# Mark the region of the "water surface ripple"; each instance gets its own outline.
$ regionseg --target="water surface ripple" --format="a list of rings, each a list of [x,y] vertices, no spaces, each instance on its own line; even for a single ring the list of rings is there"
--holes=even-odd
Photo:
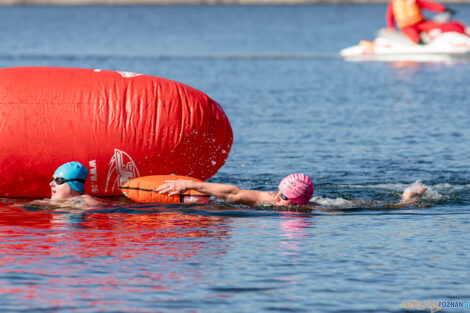
[[[403,312],[402,301],[420,300],[451,301],[464,304],[470,301],[469,239],[470,175],[470,102],[466,83],[470,67],[468,60],[445,63],[380,62],[348,63],[338,57],[340,49],[374,37],[374,31],[384,26],[385,4],[367,5],[331,4],[282,6],[22,6],[0,7],[1,38],[0,66],[63,66],[123,70],[160,76],[180,81],[203,91],[220,103],[231,121],[235,138],[227,164],[210,180],[260,190],[275,190],[280,179],[291,172],[306,172],[316,183],[314,200],[335,210],[306,207],[285,212],[271,207],[250,208],[217,202],[205,206],[141,205],[114,200],[106,206],[83,211],[33,207],[21,199],[0,199],[0,309],[4,312]],[[419,180],[430,188],[422,204],[390,209],[387,204],[397,201],[405,187]],[[452,5],[462,20],[470,23],[470,6]],[[464,312],[464,308],[442,308],[442,312]]]

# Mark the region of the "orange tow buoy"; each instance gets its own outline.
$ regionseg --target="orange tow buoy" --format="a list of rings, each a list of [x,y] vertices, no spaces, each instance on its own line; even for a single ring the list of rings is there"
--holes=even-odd
[[[152,176],[146,176],[137,178],[129,181],[119,187],[125,196],[134,201],[144,203],[207,203],[211,197],[209,196],[193,190],[187,190],[184,194],[173,196],[169,196],[166,194],[160,194],[156,189],[168,180],[177,180],[181,179],[201,182],[203,181],[196,178],[178,175],[154,175]]]

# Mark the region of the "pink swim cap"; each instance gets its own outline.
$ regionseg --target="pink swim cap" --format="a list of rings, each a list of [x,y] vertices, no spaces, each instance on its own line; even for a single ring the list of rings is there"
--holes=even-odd
[[[302,173],[297,174],[292,174],[284,178],[280,183],[278,188],[288,199],[297,204],[307,204],[312,196],[314,192],[314,185],[310,178],[306,175]]]

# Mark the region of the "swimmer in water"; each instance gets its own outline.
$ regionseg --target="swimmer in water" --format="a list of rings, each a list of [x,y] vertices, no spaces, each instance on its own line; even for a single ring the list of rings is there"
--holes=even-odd
[[[69,162],[62,165],[55,171],[49,184],[51,188],[51,196],[48,202],[50,204],[64,206],[92,206],[100,204],[100,202],[84,192],[84,188],[85,182],[88,176],[88,172],[87,168],[78,162],[72,161],[74,162]]]
[[[304,205],[308,204],[314,192],[314,185],[311,179],[306,175],[301,173],[299,174],[292,174],[284,178],[280,183],[278,187],[278,192],[267,191],[245,190],[238,187],[239,186],[213,183],[198,182],[187,180],[168,180],[157,189],[161,194],[166,193],[170,196],[181,194],[188,190],[193,190],[231,202],[235,203],[246,204],[251,206],[268,205],[283,206]],[[427,190],[427,186],[422,185],[405,189],[399,204],[409,204],[418,201]]]

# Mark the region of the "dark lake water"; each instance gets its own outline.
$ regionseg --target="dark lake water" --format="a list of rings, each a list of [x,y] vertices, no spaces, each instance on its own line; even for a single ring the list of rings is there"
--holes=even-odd
[[[173,79],[202,90],[221,104],[232,124],[235,141],[226,164],[210,181],[241,185],[244,189],[275,190],[281,178],[292,172],[306,172],[316,182],[315,201],[337,209],[330,211],[281,212],[266,208],[250,208],[218,202],[205,206],[113,204],[83,212],[73,210],[39,211],[21,205],[21,200],[5,199],[0,202],[0,307],[2,312],[402,312],[402,301],[427,300],[441,302],[441,312],[464,312],[470,300],[469,238],[470,228],[470,103],[468,84],[470,61],[441,63],[381,62],[349,63],[337,56],[341,49],[374,37],[374,32],[385,25],[385,5],[340,5],[256,6],[89,6],[78,7],[30,6],[0,7],[0,67],[25,66],[62,66],[132,71]],[[418,180],[430,187],[421,205],[392,210],[383,208],[382,204],[397,201],[404,188]],[[470,6],[452,5],[461,20],[470,23]],[[356,206],[350,200],[378,201],[372,205]],[[450,302],[463,306],[449,309]]]

